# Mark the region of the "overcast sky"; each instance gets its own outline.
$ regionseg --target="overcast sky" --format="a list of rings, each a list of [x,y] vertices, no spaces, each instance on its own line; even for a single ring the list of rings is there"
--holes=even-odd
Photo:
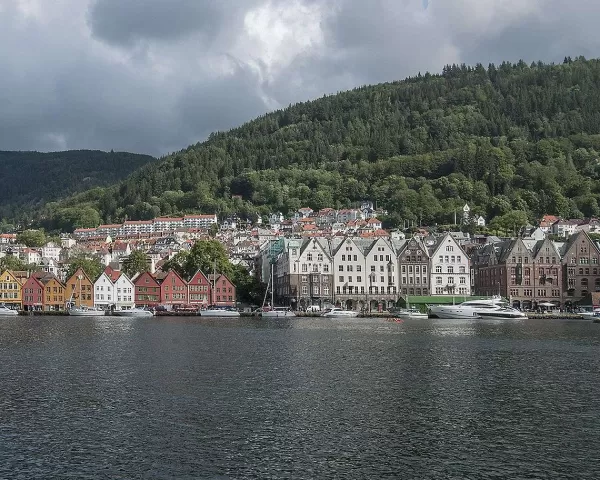
[[[401,79],[425,71],[440,72],[444,64],[511,61],[561,61],[566,56],[600,57],[600,0],[0,0],[0,150],[110,149],[162,155],[205,139],[211,131],[228,129],[273,109],[357,86]]]

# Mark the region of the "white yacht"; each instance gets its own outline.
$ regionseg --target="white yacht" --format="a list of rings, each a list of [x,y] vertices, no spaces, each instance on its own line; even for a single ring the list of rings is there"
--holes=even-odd
[[[404,320],[409,319],[427,319],[429,315],[427,313],[423,313],[416,308],[406,308],[395,311],[393,315]]]
[[[0,307],[0,316],[13,316],[18,315],[18,311],[10,308],[3,304],[1,304]]]
[[[127,317],[149,317],[154,315],[153,311],[135,307],[130,309],[114,310],[112,315],[116,316]]]
[[[266,309],[262,310],[261,316],[265,318],[270,318],[291,317],[296,317],[294,310],[293,312],[290,307],[275,307],[271,309]]]
[[[514,308],[510,307],[508,303],[499,296],[495,296],[487,299],[465,301],[457,305],[435,305],[429,306],[429,316],[440,318],[454,319],[458,318],[462,319],[469,318],[526,318],[526,314]]]
[[[198,312],[201,317],[240,317],[240,313],[232,307],[224,306],[210,306],[206,309]]]
[[[578,313],[585,319],[592,319],[600,317],[600,307],[596,307],[592,309],[594,310],[589,311],[585,311]]]
[[[105,311],[85,306],[72,306],[66,310],[69,316],[101,316],[105,315]]]
[[[325,311],[321,315],[321,317],[332,318],[354,318],[358,316],[360,312],[353,310],[344,310],[338,307],[335,307]]]

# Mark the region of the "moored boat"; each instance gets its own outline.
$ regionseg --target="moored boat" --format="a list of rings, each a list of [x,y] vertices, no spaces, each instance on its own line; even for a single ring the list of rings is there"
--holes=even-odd
[[[507,302],[497,295],[488,299],[472,300],[466,301],[456,305],[435,305],[429,306],[429,317],[452,319],[470,319],[486,317],[487,318],[526,318],[526,314],[509,306]]]
[[[1,305],[0,306],[0,316],[13,316],[18,315],[18,311],[10,308],[3,304]]]
[[[232,307],[224,306],[209,306],[207,309],[201,310],[198,312],[200,316],[205,317],[239,317],[240,313]]]
[[[325,311],[321,314],[321,317],[332,318],[354,318],[358,316],[360,312],[353,310],[344,310],[338,307],[334,307]]]
[[[394,312],[393,316],[404,320],[409,319],[426,319],[429,317],[428,313],[424,313],[419,310],[415,308],[408,308],[404,309],[401,309]]]
[[[135,307],[130,309],[115,310],[111,313],[115,316],[126,317],[149,317],[154,315],[153,311]]]
[[[274,307],[274,308],[267,310],[268,309],[262,310],[261,316],[267,318],[293,317],[296,316],[294,311],[292,311],[290,307]]]
[[[101,316],[105,315],[105,311],[103,310],[88,307],[84,306],[74,306],[67,309],[68,315],[73,316]]]

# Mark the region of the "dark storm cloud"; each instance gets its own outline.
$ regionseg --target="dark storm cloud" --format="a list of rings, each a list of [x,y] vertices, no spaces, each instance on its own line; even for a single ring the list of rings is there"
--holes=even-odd
[[[0,149],[47,150],[86,148],[126,150],[160,155],[202,140],[211,132],[239,125],[269,110],[369,83],[397,80],[426,70],[439,72],[446,62],[497,63],[503,60],[562,61],[563,56],[599,56],[600,36],[595,24],[600,16],[600,2],[589,0],[566,2],[562,0],[428,0],[64,0],[0,0],[0,106]]]
[[[225,13],[222,7],[223,2],[216,0],[168,0],[96,0],[92,5],[89,12],[89,23],[94,35],[112,44],[130,45],[137,40],[144,39],[174,40],[192,33],[202,32],[209,37],[215,36],[224,20]]]

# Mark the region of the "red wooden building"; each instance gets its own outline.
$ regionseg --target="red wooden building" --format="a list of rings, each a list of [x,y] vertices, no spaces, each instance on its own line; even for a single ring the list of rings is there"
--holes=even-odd
[[[209,275],[209,281],[213,284],[213,288],[211,292],[210,303],[215,305],[224,306],[236,306],[236,289],[232,282],[223,274],[217,274],[215,275]]]
[[[160,304],[161,296],[161,289],[160,285],[151,273],[147,272],[143,272],[134,280],[135,290],[135,305],[139,307],[143,306],[148,307],[155,307]]]
[[[34,272],[26,281],[23,286],[23,310],[29,311],[36,310],[43,310],[44,302],[44,292],[45,286]]]
[[[188,286],[186,281],[178,274],[174,270],[169,270],[160,282],[160,301],[161,305],[183,306],[188,304]]]
[[[189,303],[197,306],[211,304],[211,285],[207,277],[199,270],[198,270],[190,280],[188,283],[188,293]]]

